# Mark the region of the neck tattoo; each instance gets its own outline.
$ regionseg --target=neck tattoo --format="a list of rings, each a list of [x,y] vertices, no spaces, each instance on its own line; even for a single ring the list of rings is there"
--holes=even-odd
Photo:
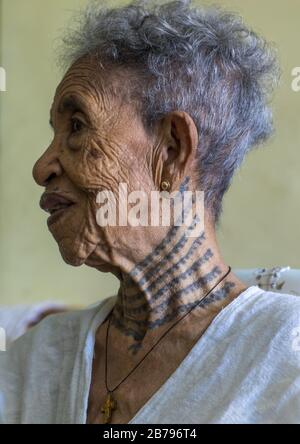
[[[174,327],[178,324],[198,307],[207,309],[212,303],[221,308],[224,302],[234,291],[235,283],[228,279],[231,269],[226,272],[223,264],[210,238],[204,232],[196,237],[191,235],[199,219],[194,217],[190,226],[186,227],[174,225],[160,244],[128,273],[122,275],[121,283],[116,304],[108,322],[106,337],[105,383],[107,395],[102,411],[105,423],[111,423],[113,412],[117,410],[117,405],[113,395],[116,390],[124,383]],[[129,339],[128,351],[133,355],[141,354],[141,358],[128,374],[113,389],[108,386],[108,360],[109,334],[111,325]],[[159,339],[142,355],[149,333],[162,327]],[[185,191],[189,179],[182,186],[181,191]]]
[[[127,275],[123,279],[118,295],[118,299],[111,318],[112,325],[125,335],[132,339],[132,343],[129,348],[130,353],[136,354],[141,348],[147,332],[163,326],[173,321],[180,316],[186,313],[200,302],[205,294],[217,279],[221,277],[223,272],[218,264],[218,261],[206,238],[204,233],[196,238],[188,237],[189,231],[193,229],[194,223],[183,231],[181,227],[173,227],[162,243]],[[221,289],[217,290],[202,302],[203,306],[227,297],[234,287],[234,283],[226,282]]]
[[[227,277],[231,272],[231,266],[226,273],[202,298],[198,303],[192,304],[188,311],[185,312],[177,321],[172,324],[156,342],[144,356],[130,372],[112,389],[109,388],[108,383],[108,351],[109,333],[111,321],[111,318],[109,319],[107,328],[106,341],[106,347],[105,370],[105,383],[107,392],[107,396],[104,404],[101,410],[105,424],[109,424],[112,420],[113,412],[117,410],[117,404],[113,396],[114,392],[127,380],[144,361],[163,339],[167,336],[169,332],[191,313],[194,309],[206,300],[213,292]]]

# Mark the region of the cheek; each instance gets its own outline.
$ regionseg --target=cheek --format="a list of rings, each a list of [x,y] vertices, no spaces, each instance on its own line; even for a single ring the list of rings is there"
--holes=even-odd
[[[51,232],[58,244],[62,257],[68,264],[76,266],[82,265],[99,244],[103,242],[101,234],[96,219],[96,203],[94,196],[91,194],[87,194],[85,198],[80,201],[70,212],[65,218],[55,224],[51,230]]]
[[[127,178],[125,173],[128,169],[118,156],[117,153],[113,154],[113,149],[109,150],[111,151],[109,155],[99,148],[98,144],[92,141],[90,142],[85,141],[80,150],[69,150],[62,153],[61,160],[64,170],[71,181],[81,190],[88,193],[92,191],[96,192],[100,190],[106,189],[114,191],[118,189],[118,184],[121,182],[127,182]],[[108,147],[105,151],[109,151]]]

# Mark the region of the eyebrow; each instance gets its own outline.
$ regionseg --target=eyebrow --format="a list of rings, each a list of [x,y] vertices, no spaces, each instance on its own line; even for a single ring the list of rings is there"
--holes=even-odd
[[[70,96],[64,97],[59,105],[58,109],[58,113],[61,114],[68,110],[85,112],[86,108],[85,104],[81,98],[71,95],[73,96]]]
[[[78,111],[86,114],[87,113],[87,109],[85,104],[81,98],[72,95],[64,97],[58,107],[58,114],[62,114],[66,111]],[[54,126],[52,118],[52,112],[50,112],[50,118],[49,123],[51,128],[54,129]]]

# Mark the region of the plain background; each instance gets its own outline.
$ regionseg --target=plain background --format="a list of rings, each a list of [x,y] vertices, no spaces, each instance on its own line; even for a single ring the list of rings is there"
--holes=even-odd
[[[110,275],[106,275],[85,267],[78,269],[67,266],[60,257],[57,246],[47,230],[46,216],[39,208],[38,203],[42,191],[33,181],[31,174],[33,164],[51,141],[51,132],[48,125],[49,111],[55,88],[62,75],[55,65],[55,47],[64,28],[70,21],[74,10],[86,4],[88,0],[1,0],[0,34],[1,42],[0,64],[7,71],[7,92],[0,94],[0,304],[26,303],[48,299],[59,300],[74,304],[88,304],[114,293],[118,282]],[[230,190],[225,199],[224,212],[218,234],[225,260],[235,268],[249,268],[265,266],[289,265],[294,268],[299,268],[298,251],[300,179],[299,175],[300,151],[300,93],[291,91],[292,69],[300,65],[300,1],[290,0],[227,0],[212,2],[241,13],[248,24],[277,45],[283,73],[281,84],[274,101],[274,106],[277,132],[274,138],[265,146],[251,153],[243,167],[237,174]]]

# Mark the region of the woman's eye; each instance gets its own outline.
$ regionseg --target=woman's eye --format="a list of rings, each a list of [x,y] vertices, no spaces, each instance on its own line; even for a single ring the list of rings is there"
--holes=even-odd
[[[76,133],[80,132],[83,128],[84,125],[83,124],[79,119],[73,118],[71,122],[71,133]]]

